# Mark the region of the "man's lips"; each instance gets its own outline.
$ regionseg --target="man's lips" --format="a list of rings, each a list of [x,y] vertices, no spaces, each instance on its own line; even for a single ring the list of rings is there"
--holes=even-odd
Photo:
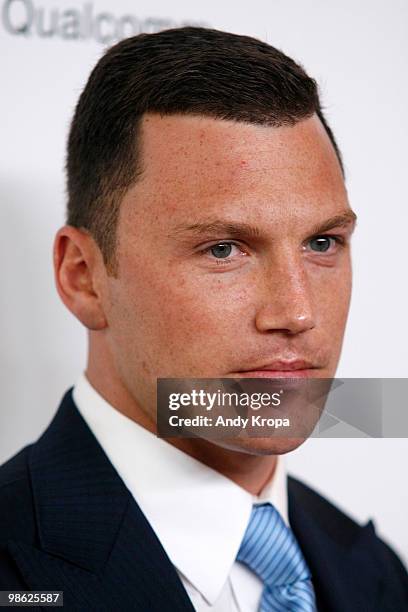
[[[253,370],[241,372],[237,372],[237,376],[241,378],[286,378],[290,379],[299,378],[307,378],[312,377],[316,375],[316,369],[299,369],[290,371],[286,370]]]
[[[291,361],[285,361],[281,360],[272,362],[261,366],[256,366],[252,369],[247,369],[237,372],[237,376],[244,378],[304,378],[316,376],[318,366],[315,365],[308,361],[299,359]]]

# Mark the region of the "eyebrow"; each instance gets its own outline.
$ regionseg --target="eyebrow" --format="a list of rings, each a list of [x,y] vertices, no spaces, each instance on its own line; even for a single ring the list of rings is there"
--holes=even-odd
[[[312,230],[312,235],[314,235],[326,232],[337,227],[345,227],[349,225],[354,225],[357,220],[357,215],[350,209],[342,213],[333,217],[322,223],[315,226]]]
[[[181,224],[175,227],[175,234],[190,233],[199,236],[205,234],[227,234],[233,236],[246,236],[255,238],[261,236],[261,230],[257,227],[244,222],[233,222],[217,219],[197,223],[189,224]]]
[[[173,233],[177,235],[188,233],[197,236],[212,234],[223,234],[235,237],[259,238],[262,234],[261,228],[242,222],[234,222],[217,219],[212,220],[190,224],[181,224],[175,227]],[[356,214],[350,209],[327,220],[322,223],[315,226],[312,229],[311,235],[315,235],[321,233],[326,232],[337,227],[344,227],[355,223],[357,218]]]

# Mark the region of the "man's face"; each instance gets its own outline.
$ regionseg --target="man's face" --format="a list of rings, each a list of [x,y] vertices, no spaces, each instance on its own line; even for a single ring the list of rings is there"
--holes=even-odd
[[[317,116],[288,127],[275,128],[199,117],[145,115],[142,124],[142,156],[143,174],[122,200],[118,228],[118,277],[106,277],[104,307],[108,323],[106,339],[121,381],[145,413],[155,420],[157,377],[185,378],[247,376],[281,375],[283,370],[298,369],[297,375],[332,378],[338,362],[350,299],[351,275],[349,239],[353,226],[341,171],[334,150]]]

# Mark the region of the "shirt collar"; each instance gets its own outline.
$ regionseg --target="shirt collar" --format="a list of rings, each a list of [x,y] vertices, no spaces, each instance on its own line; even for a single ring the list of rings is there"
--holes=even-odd
[[[272,479],[267,484],[259,496],[254,496],[223,475],[193,458],[145,429],[112,407],[91,385],[83,374],[75,385],[73,396],[76,406],[121,478],[145,515],[177,570],[186,577],[211,605],[216,601],[227,579],[237,554],[249,520],[253,503],[270,502],[275,506],[288,525],[286,475],[282,457],[278,457],[277,465]]]

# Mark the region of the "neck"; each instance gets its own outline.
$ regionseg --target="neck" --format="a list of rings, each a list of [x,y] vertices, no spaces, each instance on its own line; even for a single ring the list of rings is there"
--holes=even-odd
[[[274,475],[277,462],[277,455],[257,455],[246,453],[220,446],[203,439],[173,438],[166,440],[167,442],[211,468],[222,474],[253,495],[259,495],[264,487]]]

